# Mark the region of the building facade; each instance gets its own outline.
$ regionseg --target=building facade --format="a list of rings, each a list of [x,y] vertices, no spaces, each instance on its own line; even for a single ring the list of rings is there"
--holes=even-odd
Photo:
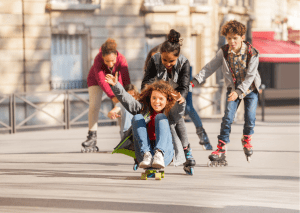
[[[169,30],[173,28],[181,33],[183,40],[182,52],[190,61],[193,75],[197,74],[202,67],[213,58],[219,47],[225,44],[225,39],[220,36],[220,26],[229,20],[235,19],[247,25],[250,32],[255,13],[254,12],[254,0],[14,0],[10,1],[0,0],[0,77],[0,93],[7,94],[18,92],[32,92],[49,91],[57,89],[79,88],[85,87],[87,75],[95,57],[99,51],[100,47],[108,37],[116,39],[119,51],[125,56],[128,61],[131,81],[139,88],[143,77],[144,60],[148,51],[154,46],[164,41]],[[217,72],[208,79],[203,87],[193,89],[194,104],[202,117],[210,117],[217,114],[222,114],[221,102],[223,79],[221,72]],[[247,34],[247,39],[251,39],[251,32]]]

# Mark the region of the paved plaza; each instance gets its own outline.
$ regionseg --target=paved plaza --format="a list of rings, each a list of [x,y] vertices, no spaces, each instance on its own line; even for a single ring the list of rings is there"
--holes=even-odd
[[[181,167],[168,166],[165,170],[165,178],[159,181],[153,179],[141,180],[140,175],[144,170],[132,171],[133,159],[121,154],[110,154],[120,139],[117,126],[98,127],[98,142],[101,153],[80,153],[80,144],[86,138],[87,128],[75,128],[68,130],[53,130],[30,132],[20,132],[14,135],[4,134],[0,135],[0,212],[20,212],[24,213],[35,212],[47,213],[52,212],[68,212],[72,213],[91,212],[125,213],[129,212],[194,213],[230,213],[235,212],[252,213],[294,213],[299,212],[299,112],[297,108],[289,108],[282,112],[269,110],[265,122],[260,122],[259,110],[253,140],[254,152],[251,163],[247,162],[243,152],[240,140],[243,127],[243,123],[238,121],[232,125],[231,142],[228,147],[228,166],[215,168],[207,167],[208,156],[211,151],[204,151],[198,143],[194,125],[187,122],[189,138],[197,164],[194,176],[187,176]],[[217,136],[220,128],[220,119],[204,119],[204,126],[215,149]]]

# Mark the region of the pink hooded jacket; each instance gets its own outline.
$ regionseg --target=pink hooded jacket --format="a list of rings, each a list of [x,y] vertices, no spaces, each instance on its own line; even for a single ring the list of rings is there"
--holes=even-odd
[[[115,96],[111,89],[109,83],[105,82],[105,78],[106,74],[110,74],[115,75],[116,70],[118,73],[118,80],[123,87],[130,83],[130,79],[128,70],[128,66],[127,62],[125,58],[121,53],[117,52],[117,57],[116,62],[112,71],[112,73],[105,64],[103,59],[102,56],[102,52],[100,48],[100,52],[97,55],[94,60],[94,63],[90,70],[88,75],[87,80],[88,87],[96,85],[99,85],[103,91],[107,94],[108,97],[112,99]]]

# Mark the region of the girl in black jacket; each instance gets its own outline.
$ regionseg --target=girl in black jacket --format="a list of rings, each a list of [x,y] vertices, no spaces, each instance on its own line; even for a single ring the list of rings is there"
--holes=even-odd
[[[153,55],[147,65],[142,83],[141,89],[143,90],[146,84],[150,84],[157,80],[161,80],[168,81],[173,88],[181,94],[181,99],[183,99],[178,102],[184,102],[186,98],[189,91],[190,79],[190,65],[188,59],[184,56],[180,54],[180,48],[182,39],[180,39],[180,33],[172,29],[168,35],[166,41],[162,43],[161,47],[159,52]],[[196,163],[193,157],[187,135],[186,127],[183,118],[181,118],[176,125],[176,131],[182,143],[184,150],[186,158],[186,162],[184,165],[184,169],[187,174],[193,175],[193,168]]]

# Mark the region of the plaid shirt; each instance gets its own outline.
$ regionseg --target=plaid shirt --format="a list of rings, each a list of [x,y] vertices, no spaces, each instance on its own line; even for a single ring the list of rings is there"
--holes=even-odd
[[[236,80],[236,89],[245,79],[245,77],[247,73],[247,68],[246,64],[247,60],[247,45],[243,42],[242,41],[242,46],[240,52],[236,53],[230,48],[229,47],[228,54],[228,61],[229,65],[233,72],[235,76]],[[256,89],[254,83],[252,83],[247,92],[249,92],[248,94]]]

